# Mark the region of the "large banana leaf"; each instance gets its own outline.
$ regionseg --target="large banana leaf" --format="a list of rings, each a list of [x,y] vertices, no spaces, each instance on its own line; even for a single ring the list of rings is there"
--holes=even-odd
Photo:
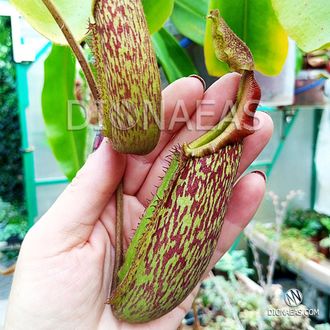
[[[66,40],[50,13],[41,0],[10,0],[12,4],[16,7],[32,26],[40,33],[53,42],[62,45],[67,44]],[[92,16],[95,0],[86,0],[82,1],[70,0],[52,0],[54,4],[69,27],[75,37],[76,40],[80,41],[86,36],[89,21],[93,21]],[[174,0],[159,0],[155,2],[154,0],[142,0],[149,27],[150,33],[153,33],[159,30],[170,16],[173,10]]]
[[[44,65],[45,75],[45,81],[42,94],[42,107],[43,115],[46,127],[46,134],[52,150],[63,171],[70,181],[85,162],[85,154],[87,134],[87,128],[76,130],[71,130],[68,124],[70,120],[75,127],[82,126],[85,121],[85,117],[78,107],[73,108],[74,111],[68,112],[69,108],[68,101],[75,100],[74,94],[75,72],[75,60],[71,51],[68,47],[58,46],[53,46],[51,53],[46,60]]]
[[[168,81],[172,82],[182,77],[188,76],[192,74],[197,74],[197,70],[194,65],[186,50],[182,48],[174,37],[163,28],[158,32],[152,35],[152,39],[158,60],[161,64]]]
[[[208,0],[200,0],[196,1],[186,0],[175,0],[174,9],[171,18],[172,21],[180,33],[202,46],[204,44],[204,40],[206,24],[206,18],[208,7]]]
[[[292,39],[294,39],[299,47],[306,52],[309,52],[330,44],[330,4],[329,0],[311,0],[307,1],[297,0],[272,0],[274,9],[281,23]]]
[[[12,4],[16,7],[32,26],[40,33],[53,42],[59,44],[67,44],[66,40],[48,10],[43,3],[42,0],[10,0]],[[74,35],[75,39],[79,41],[83,39],[87,32],[88,22],[92,15],[92,10],[94,6],[94,0],[74,1],[76,0],[53,0],[53,4],[55,5]]]
[[[250,48],[254,58],[257,70],[266,75],[275,75],[279,74],[285,62],[288,50],[288,39],[287,34],[281,26],[278,21],[273,10],[271,0],[260,0],[256,1],[238,0],[233,1],[221,0],[210,0],[209,9],[220,8],[221,15],[232,29]],[[226,64],[219,62],[215,56],[211,35],[211,21],[208,20],[206,29],[205,42],[205,55],[207,68],[210,75],[219,76],[228,72],[228,68]]]
[[[150,0],[142,0],[143,5],[148,24],[149,28],[149,30],[151,34],[158,31],[164,24],[170,16],[173,10],[174,0],[156,0],[158,1]]]

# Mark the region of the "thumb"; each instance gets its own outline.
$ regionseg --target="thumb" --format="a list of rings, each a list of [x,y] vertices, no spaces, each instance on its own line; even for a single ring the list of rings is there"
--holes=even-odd
[[[44,241],[60,244],[61,248],[66,249],[78,245],[87,241],[91,234],[97,221],[114,193],[121,180],[125,170],[126,158],[112,149],[111,145],[107,139],[105,139],[98,150],[88,157],[87,162],[49,210],[37,224],[36,229],[43,238]]]

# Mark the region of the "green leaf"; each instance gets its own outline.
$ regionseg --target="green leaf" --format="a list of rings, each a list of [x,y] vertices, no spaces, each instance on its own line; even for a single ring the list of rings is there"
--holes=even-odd
[[[75,100],[74,94],[75,74],[75,60],[70,49],[62,46],[53,46],[52,50],[45,62],[44,67],[44,85],[42,95],[42,107],[43,115],[46,127],[46,134],[52,150],[63,171],[69,180],[73,179],[76,173],[84,163],[85,159],[85,154],[87,134],[87,127],[76,131],[69,128],[69,117],[75,127],[82,126],[85,122],[85,117],[79,106],[75,106],[70,115],[68,101]]]
[[[174,0],[156,0],[158,1],[150,0],[142,0],[142,5],[143,3],[144,10],[148,24],[150,34],[157,32],[164,24],[170,16],[173,10]]]
[[[153,34],[152,39],[158,60],[162,66],[162,67],[169,82],[172,82],[182,77],[188,76],[192,74],[197,74],[197,70],[194,65],[186,50],[182,48],[174,37],[166,30],[163,28],[158,32]]]
[[[286,59],[288,50],[288,38],[286,33],[279,23],[272,7],[271,0],[250,1],[244,0],[229,1],[225,0],[210,0],[209,10],[219,8],[222,16],[231,28],[248,46],[252,52],[257,70],[266,75],[278,75],[281,71]],[[228,66],[217,60],[214,50],[211,29],[211,20],[208,19],[206,27],[205,44],[204,50],[207,69],[210,75],[219,76],[229,72]]]
[[[11,2],[31,25],[36,30],[54,43],[61,44],[67,44],[66,40],[63,35],[63,34],[57,25],[55,21],[41,0],[10,0]],[[53,0],[53,3],[56,7],[74,35],[76,40],[80,41],[86,36],[89,21],[92,16],[92,12],[94,5],[94,0],[74,1],[76,0]]]
[[[329,22],[330,16],[330,5],[329,0],[312,0],[308,1],[294,0],[272,0],[273,6],[277,15],[279,20],[288,33],[290,37],[296,41],[298,46],[305,52],[309,52],[326,46],[330,46],[330,26]]]
[[[206,24],[206,18],[208,7],[208,0],[200,0],[196,1],[186,0],[175,0],[174,9],[171,18],[172,21],[180,33],[202,46],[204,44],[204,40]]]

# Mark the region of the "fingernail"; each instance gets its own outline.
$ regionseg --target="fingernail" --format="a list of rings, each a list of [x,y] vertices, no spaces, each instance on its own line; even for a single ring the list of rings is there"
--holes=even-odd
[[[262,176],[265,182],[267,182],[267,178],[266,174],[262,171],[258,170],[251,172],[259,175]]]
[[[205,93],[207,87],[206,84],[205,80],[201,77],[199,75],[193,74],[188,77],[190,77],[198,79],[198,80],[202,83],[203,87]]]
[[[104,137],[101,132],[100,133],[99,131],[95,137],[93,145],[93,152],[97,150],[100,146],[104,138]]]

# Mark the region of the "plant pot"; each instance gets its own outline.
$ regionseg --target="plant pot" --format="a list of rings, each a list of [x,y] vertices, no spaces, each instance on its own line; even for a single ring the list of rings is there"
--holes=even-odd
[[[315,106],[317,105],[321,106],[325,104],[324,87],[325,79],[296,79],[296,86],[295,105],[311,106]]]
[[[277,76],[273,77],[266,76],[256,71],[256,78],[261,88],[262,92],[261,105],[273,107],[278,106],[285,106],[292,105],[294,101],[295,74],[296,48],[295,41],[290,40],[289,46],[289,50],[287,59],[281,73]]]
[[[330,257],[330,249],[328,248],[322,247],[319,243],[318,251],[324,255],[325,257],[329,259]]]
[[[318,251],[319,247],[319,243],[321,239],[320,235],[316,235],[316,236],[311,237],[310,236],[309,241],[313,243],[317,249]]]
[[[18,236],[20,235],[15,235],[11,236],[8,240],[7,238],[7,242],[8,246],[19,245],[22,243],[22,239]]]

